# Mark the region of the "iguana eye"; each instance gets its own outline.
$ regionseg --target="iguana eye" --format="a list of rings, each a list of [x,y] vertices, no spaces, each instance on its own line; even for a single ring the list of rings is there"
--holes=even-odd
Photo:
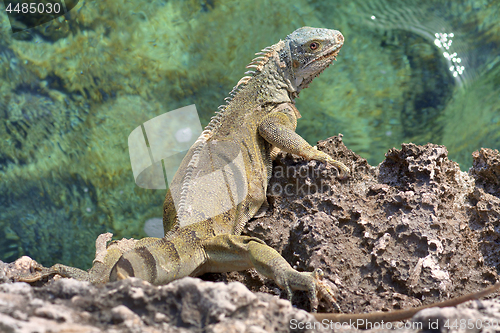
[[[310,49],[314,51],[315,50],[319,48],[320,44],[317,42],[311,42],[309,46]]]

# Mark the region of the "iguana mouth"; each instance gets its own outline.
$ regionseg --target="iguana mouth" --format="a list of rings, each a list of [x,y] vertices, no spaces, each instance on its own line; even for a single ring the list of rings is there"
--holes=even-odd
[[[336,56],[337,56],[342,46],[343,45],[338,45],[333,48],[333,49],[314,59],[313,59],[308,63],[304,66],[308,66],[313,63],[319,61],[326,59],[331,59],[330,63],[334,60],[336,60]]]
[[[336,60],[336,56],[337,56],[341,48],[341,46],[339,46],[328,52],[326,53],[317,58],[312,61],[311,62],[311,63],[317,61],[329,58],[332,58],[332,60]]]

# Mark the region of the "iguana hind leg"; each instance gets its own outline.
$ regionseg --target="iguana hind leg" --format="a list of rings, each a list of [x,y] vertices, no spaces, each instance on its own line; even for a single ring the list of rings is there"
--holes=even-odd
[[[124,239],[109,243],[112,237],[112,233],[105,233],[98,236],[96,240],[96,254],[92,268],[88,271],[73,267],[60,264],[56,264],[48,268],[44,267],[33,260],[29,267],[30,273],[16,276],[14,278],[15,281],[26,282],[32,283],[40,280],[46,277],[57,274],[66,278],[73,278],[82,281],[88,281],[94,284],[102,284],[108,282],[108,278],[111,270],[122,254],[134,248],[136,244],[140,246],[144,246],[156,241],[158,239],[149,237],[140,240],[128,239]]]
[[[211,239],[204,244],[204,249],[208,259],[204,265],[192,275],[198,275],[208,272],[224,272],[254,268],[263,275],[274,280],[278,286],[286,291],[289,300],[292,300],[293,290],[307,290],[311,303],[312,312],[316,312],[318,304],[318,296],[329,302],[338,312],[340,308],[336,302],[331,286],[323,280],[323,274],[321,270],[317,269],[313,272],[300,272],[292,268],[288,262],[275,250],[267,245],[261,240],[257,238],[246,236],[240,236],[224,234],[215,237]]]
[[[32,283],[40,280],[46,277],[57,274],[67,278],[72,278],[83,281],[92,281],[91,276],[93,275],[87,271],[77,268],[60,264],[56,264],[48,268],[45,267],[33,260],[30,266],[30,274],[21,275],[14,277],[15,281]],[[96,262],[102,262],[107,254],[107,243],[112,239],[112,233],[105,233],[98,236],[96,240],[96,256],[94,262],[94,267]]]
[[[56,264],[48,268],[44,267],[36,262],[32,267],[32,271],[29,275],[24,275],[16,276],[13,280],[20,282],[26,282],[30,283],[38,281],[44,278],[55,274],[59,274],[63,277],[72,278],[83,281],[90,281],[90,277],[88,272],[77,268],[60,264]]]

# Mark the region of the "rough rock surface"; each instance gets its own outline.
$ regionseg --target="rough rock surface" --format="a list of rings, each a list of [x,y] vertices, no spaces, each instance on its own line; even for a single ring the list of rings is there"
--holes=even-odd
[[[356,313],[405,308],[426,304],[476,291],[497,281],[500,265],[500,153],[487,148],[473,153],[474,163],[468,173],[461,172],[457,164],[448,160],[445,146],[404,144],[401,149],[391,149],[380,166],[374,167],[344,146],[339,136],[318,143],[318,148],[349,165],[353,176],[346,180],[335,179],[335,169],[314,161],[307,162],[288,154],[281,154],[275,164],[274,173],[269,188],[269,208],[265,216],[249,222],[244,233],[261,238],[281,253],[298,270],[310,271],[317,267],[322,268],[328,278],[339,287],[338,301],[343,311]],[[205,275],[205,279],[220,281],[239,281],[256,293],[251,293],[240,283],[221,284],[186,278],[162,287],[155,287],[138,280],[123,281],[98,288],[77,281],[57,280],[35,288],[22,283],[0,285],[0,331],[13,332],[59,332],[99,332],[104,331],[127,332],[279,332],[294,331],[289,320],[306,321],[313,320],[308,314],[271,295],[280,293],[276,285],[252,271],[237,273]],[[456,331],[461,330],[460,320],[464,319],[468,326],[473,318],[474,331],[488,331],[486,319],[500,322],[500,307],[498,301],[474,301],[455,309],[431,309],[418,313],[414,319],[429,324],[438,321]],[[8,282],[11,272],[27,265],[0,265],[0,282]],[[309,310],[306,293],[296,292],[293,302],[298,308]],[[319,327],[306,327],[302,331],[318,331]],[[458,326],[452,328],[455,318]]]
[[[146,282],[134,278],[110,284],[100,288],[93,286],[88,283],[69,279],[60,279],[48,284],[42,288],[33,288],[24,282],[0,284],[0,332],[187,332],[287,332],[289,320],[304,321],[312,321],[313,317],[304,311],[293,308],[289,302],[263,293],[253,294],[242,283],[234,282],[228,284],[209,282],[187,277],[162,287],[155,287]]]

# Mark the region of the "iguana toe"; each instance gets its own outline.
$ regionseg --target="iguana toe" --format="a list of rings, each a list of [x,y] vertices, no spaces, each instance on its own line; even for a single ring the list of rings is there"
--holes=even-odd
[[[327,160],[325,161],[329,164],[332,165],[337,168],[338,172],[338,178],[342,180],[348,178],[350,174],[350,170],[346,165],[339,161],[335,160],[332,158],[328,156]]]
[[[325,300],[330,304],[335,312],[342,312],[336,300],[335,295],[338,290],[336,286],[332,283],[326,279],[324,279],[324,273],[321,269],[317,268],[311,273],[313,276],[315,281],[316,287],[317,298]],[[312,313],[317,311],[317,307],[312,309]]]

